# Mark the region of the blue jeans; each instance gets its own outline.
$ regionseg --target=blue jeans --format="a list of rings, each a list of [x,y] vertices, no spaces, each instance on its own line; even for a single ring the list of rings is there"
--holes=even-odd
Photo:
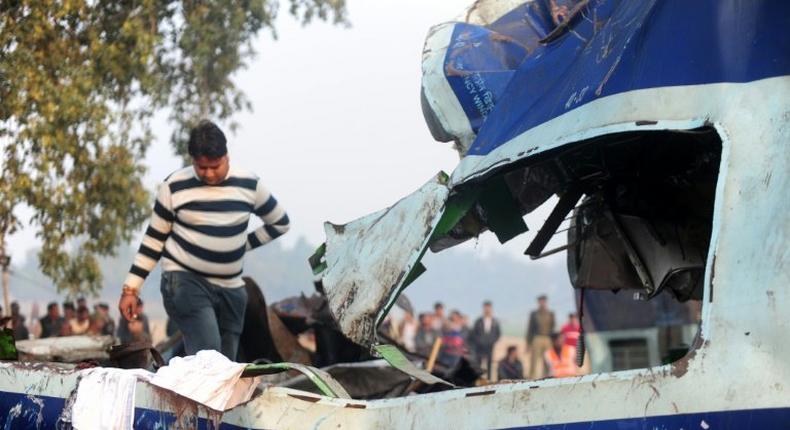
[[[245,287],[233,288],[224,288],[211,283],[199,275],[184,271],[173,271],[162,273],[161,291],[166,312],[182,333],[187,354],[191,355],[201,350],[213,349],[220,352],[231,360],[235,360],[240,336],[243,327],[247,298]]]

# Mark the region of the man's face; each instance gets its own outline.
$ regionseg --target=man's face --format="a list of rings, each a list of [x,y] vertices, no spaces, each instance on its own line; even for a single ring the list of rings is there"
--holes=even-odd
[[[444,308],[440,306],[436,306],[438,307],[435,307],[435,313],[436,317],[440,318],[444,317]]]
[[[53,307],[48,308],[48,314],[50,318],[55,319],[59,317],[59,310],[57,306],[53,306]]]
[[[538,301],[538,305],[540,309],[546,309],[547,307],[547,300],[545,299],[539,299]]]
[[[194,157],[192,160],[193,167],[198,177],[207,184],[212,185],[216,185],[220,183],[226,178],[229,168],[229,159],[227,155],[217,158],[209,158],[204,156]]]
[[[433,320],[431,315],[429,314],[425,314],[421,319],[421,323],[424,328],[428,328],[431,327]]]
[[[492,315],[492,306],[487,304],[483,306],[483,312],[484,316],[489,317],[493,316]]]

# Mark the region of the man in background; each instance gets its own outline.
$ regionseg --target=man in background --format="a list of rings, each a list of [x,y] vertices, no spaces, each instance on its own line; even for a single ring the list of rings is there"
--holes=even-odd
[[[82,306],[77,309],[77,317],[69,322],[71,335],[82,335],[87,334],[90,327],[90,314],[89,310],[86,306]]]
[[[537,379],[543,377],[545,373],[545,365],[543,371],[539,372],[537,368],[538,364],[543,362],[544,354],[548,349],[552,347],[551,336],[555,328],[555,320],[554,313],[548,309],[546,296],[542,295],[537,298],[538,310],[531,312],[528,323],[526,340],[530,356],[530,360],[529,379]]]
[[[76,318],[76,310],[73,302],[67,301],[63,303],[63,316],[64,322],[61,326],[59,336],[69,336],[72,334],[71,327],[72,323]]]
[[[20,307],[18,302],[15,301],[11,303],[11,327],[13,331],[13,335],[15,340],[25,340],[29,338],[29,333],[27,328],[25,324],[25,318],[20,312]]]
[[[580,326],[577,315],[576,313],[570,313],[568,316],[568,321],[564,324],[560,330],[560,334],[564,335],[564,341],[566,345],[576,348],[578,340],[580,333]]]
[[[109,314],[109,304],[102,302],[95,306],[95,311],[98,317],[104,320],[100,334],[103,335],[114,335],[116,331],[115,323]]]
[[[469,351],[467,343],[468,337],[468,328],[465,327],[462,314],[457,310],[452,310],[448,321],[442,333],[442,345],[440,350],[439,361],[446,365],[451,367],[456,365]]]
[[[486,300],[483,304],[483,315],[475,321],[471,335],[471,345],[475,348],[476,357],[481,368],[485,368],[487,378],[491,381],[492,373],[492,359],[493,349],[501,334],[500,325],[497,319],[493,317],[492,303]]]
[[[517,380],[524,379],[523,365],[522,364],[518,357],[517,346],[512,345],[507,348],[507,353],[505,358],[499,362],[497,376],[497,380]]]
[[[544,353],[545,365],[548,377],[557,378],[568,377],[577,375],[577,368],[575,364],[576,352],[576,348],[566,344],[563,334],[557,333],[553,333],[551,336],[552,346]]]
[[[408,352],[415,352],[416,347],[415,342],[417,332],[419,328],[419,322],[414,317],[411,310],[405,310],[403,318],[400,324],[399,331],[401,343]]]
[[[41,338],[54,337],[59,336],[63,325],[65,325],[65,320],[60,315],[58,303],[52,302],[47,305],[47,315],[40,319],[41,331]]]
[[[433,328],[441,333],[443,331],[447,322],[445,316],[444,305],[440,302],[436,302],[434,305],[434,311],[432,319]]]
[[[440,332],[434,328],[433,321],[433,315],[429,313],[423,313],[419,315],[419,327],[415,339],[415,352],[425,357],[428,357],[437,338],[441,336]]]

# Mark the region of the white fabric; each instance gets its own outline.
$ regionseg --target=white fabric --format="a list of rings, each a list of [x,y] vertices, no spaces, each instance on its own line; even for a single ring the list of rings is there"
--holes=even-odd
[[[415,352],[416,348],[415,340],[418,329],[418,323],[413,320],[408,322],[404,321],[401,331],[401,339],[406,350],[410,352]]]
[[[237,363],[230,360],[220,353],[213,350],[203,350],[192,356],[182,358],[176,357],[170,360],[169,365],[159,369],[150,382],[155,385],[174,392],[218,411],[224,411],[249,400],[260,380],[260,377],[250,378],[240,378],[246,364]]]
[[[79,430],[121,430],[132,429],[135,404],[135,389],[138,376],[145,380],[150,373],[142,369],[129,370],[113,368],[93,368],[82,371],[76,397],[72,411],[72,426]]]
[[[491,330],[493,319],[492,317],[484,317],[483,319],[483,323],[484,333],[488,334],[492,331]]]

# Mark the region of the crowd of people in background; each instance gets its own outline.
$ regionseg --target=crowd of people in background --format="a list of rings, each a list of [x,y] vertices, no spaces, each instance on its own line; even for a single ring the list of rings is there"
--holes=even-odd
[[[16,340],[21,340],[81,335],[110,335],[118,337],[121,343],[129,343],[135,341],[150,341],[151,334],[148,318],[143,312],[143,301],[139,300],[140,312],[137,320],[127,321],[120,317],[117,323],[111,318],[109,304],[102,302],[94,303],[92,312],[83,296],[74,301],[66,301],[61,304],[53,301],[47,305],[46,314],[42,317],[38,317],[39,310],[37,302],[32,304],[30,320],[21,313],[19,303],[13,301],[10,306],[11,314],[6,326],[11,329]],[[2,307],[0,307],[0,314],[2,314]]]
[[[526,339],[529,367],[525,368],[516,345],[507,345],[505,357],[494,363],[494,350],[502,335],[501,323],[494,316],[493,304],[489,301],[483,302],[481,315],[471,324],[469,317],[455,309],[446,314],[444,304],[440,302],[435,303],[433,311],[420,313],[416,319],[411,311],[406,310],[398,323],[389,318],[382,327],[389,337],[396,340],[408,351],[427,358],[435,355],[440,363],[452,367],[465,358],[471,360],[481,369],[488,380],[492,380],[495,367],[497,379],[539,379],[545,377],[561,377],[577,375],[579,370],[576,365],[576,350],[580,329],[577,314],[571,313],[563,326],[558,328],[553,311],[548,308],[548,298],[544,295],[537,297],[537,308],[529,315]]]
[[[527,353],[530,365],[525,368],[516,344],[506,345],[506,355],[494,364],[494,348],[503,335],[500,323],[494,315],[493,304],[489,301],[483,302],[481,315],[471,324],[469,318],[456,309],[446,314],[443,302],[435,303],[432,312],[420,313],[416,319],[412,311],[405,311],[401,320],[396,323],[390,319],[385,321],[383,329],[406,350],[427,358],[433,355],[442,364],[453,367],[462,359],[468,359],[481,369],[487,379],[492,380],[495,367],[497,379],[539,379],[545,377],[563,377],[577,375],[576,349],[580,331],[579,321],[575,313],[570,314],[566,323],[558,328],[553,311],[549,310],[547,297],[543,294],[537,298],[537,308],[529,314],[526,336]],[[7,323],[17,340],[82,335],[115,335],[121,343],[151,340],[149,321],[143,310],[143,301],[139,301],[139,317],[131,322],[119,317],[117,324],[110,315],[108,304],[103,302],[94,303],[92,313],[85,298],[78,298],[76,302],[48,303],[45,316],[38,318],[38,304],[32,304],[30,321],[21,313],[18,302],[11,303],[11,316]]]

